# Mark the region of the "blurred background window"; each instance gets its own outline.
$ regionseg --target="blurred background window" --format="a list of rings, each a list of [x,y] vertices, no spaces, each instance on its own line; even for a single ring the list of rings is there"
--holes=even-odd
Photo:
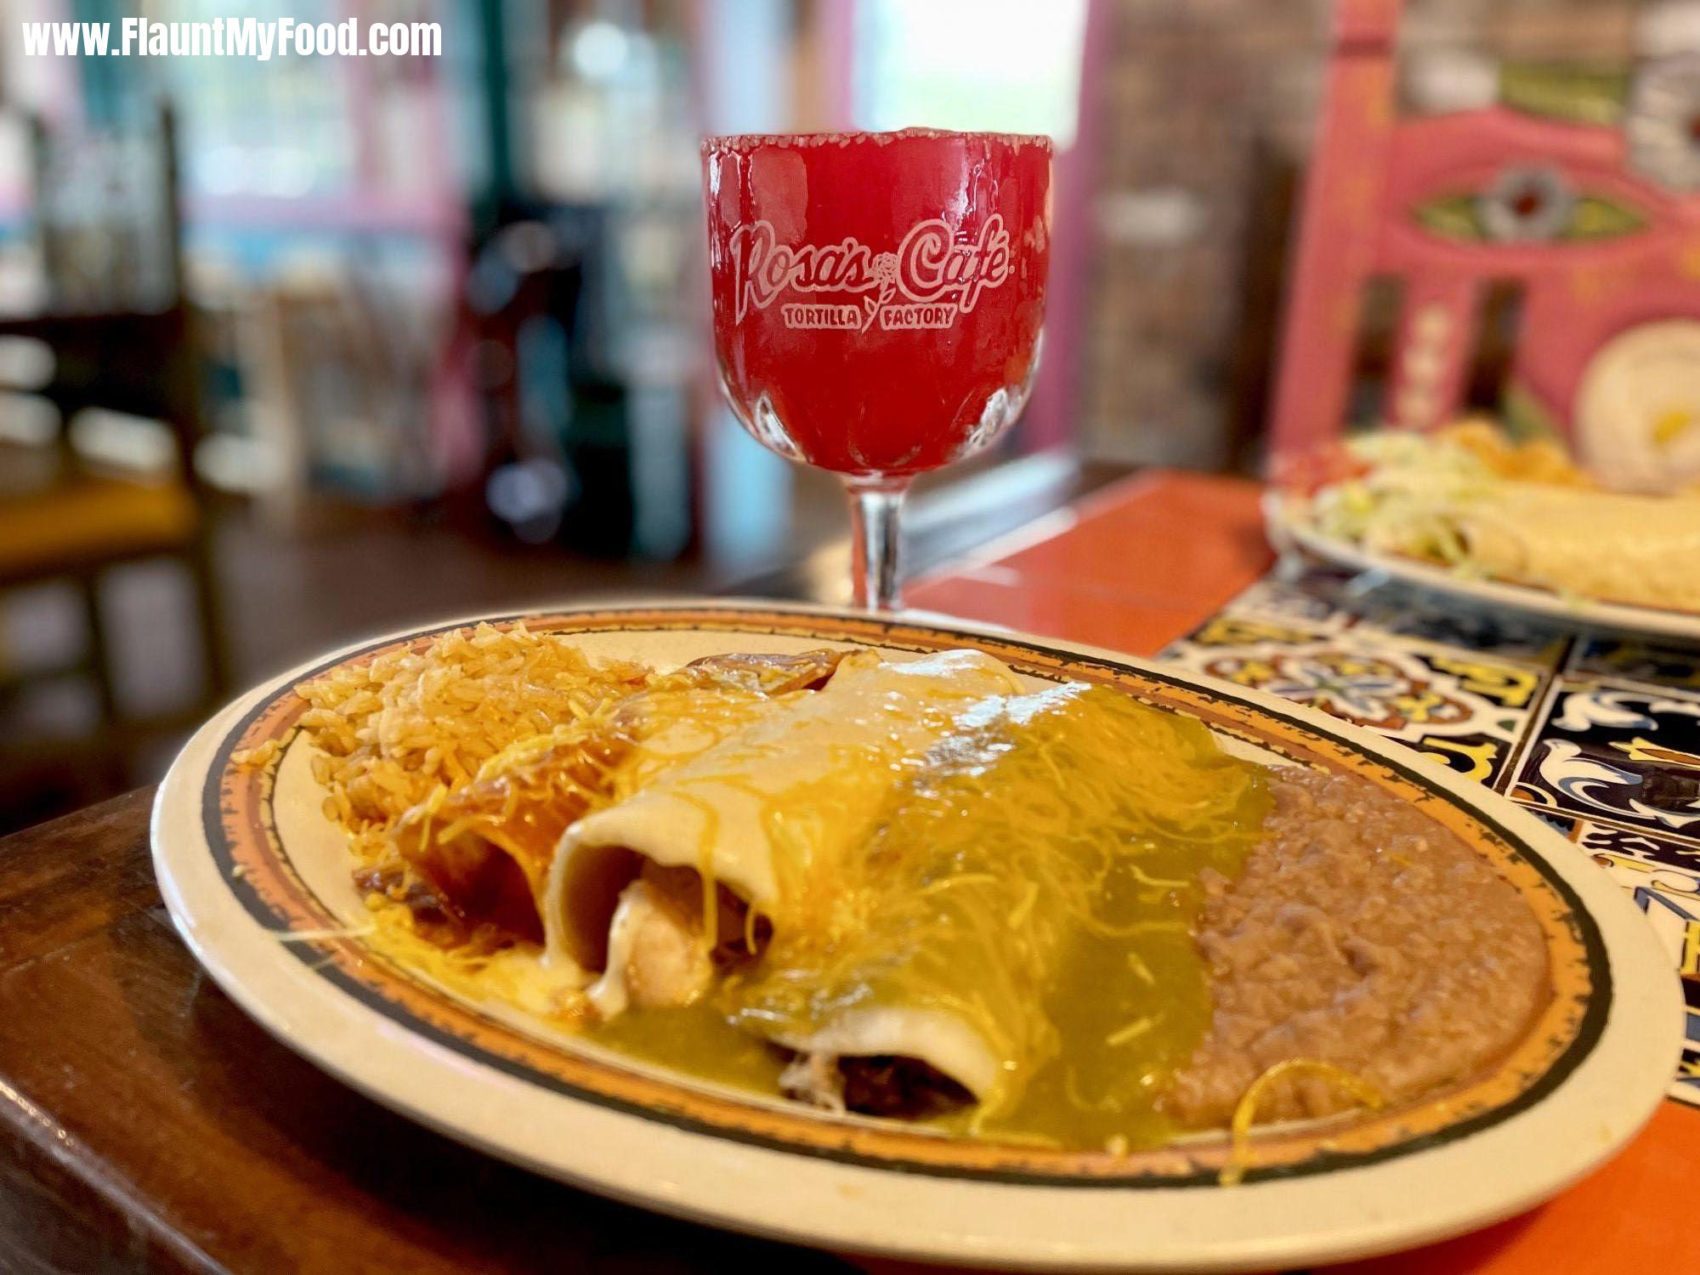
[[[916,124],[956,129],[1049,134],[1060,149],[1072,145],[1077,131],[1087,0],[1053,0],[1039,5],[1026,0],[860,0],[856,6],[854,96],[855,124],[862,129],[889,130]]]
[[[251,195],[290,199],[346,192],[356,184],[357,117],[352,108],[349,60],[324,57],[283,57],[264,62],[230,58],[184,56],[142,63],[157,88],[175,99],[185,119],[187,165],[183,175],[191,192],[212,195]],[[160,22],[209,20],[215,17],[272,16],[275,6],[250,0],[149,0],[138,7],[142,15]],[[330,22],[343,16],[338,0],[291,0],[289,15],[304,23]],[[124,111],[125,100],[92,103],[102,116]]]

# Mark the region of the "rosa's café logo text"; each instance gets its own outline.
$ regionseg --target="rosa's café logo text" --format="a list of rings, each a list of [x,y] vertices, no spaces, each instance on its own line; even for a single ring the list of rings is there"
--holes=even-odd
[[[741,321],[750,310],[765,310],[788,293],[820,300],[781,300],[781,318],[787,327],[797,329],[837,329],[866,332],[877,322],[886,331],[951,327],[960,315],[973,311],[986,291],[1000,287],[1011,275],[1010,239],[1001,214],[993,214],[981,227],[977,242],[958,242],[942,218],[919,222],[906,233],[896,251],[877,253],[853,237],[834,244],[791,246],[779,243],[774,227],[766,220],[740,225],[731,238],[731,252],[735,291],[735,321]]]

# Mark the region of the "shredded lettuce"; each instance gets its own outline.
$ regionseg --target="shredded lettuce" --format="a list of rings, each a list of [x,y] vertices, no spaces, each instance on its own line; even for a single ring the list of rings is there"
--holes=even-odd
[[[1432,561],[1468,572],[1474,566],[1461,525],[1461,513],[1491,496],[1501,480],[1476,454],[1461,446],[1409,433],[1385,433],[1354,439],[1348,445],[1353,457],[1372,466],[1366,474],[1322,488],[1313,498],[1310,511],[1313,524],[1323,535],[1357,544],[1370,551]]]

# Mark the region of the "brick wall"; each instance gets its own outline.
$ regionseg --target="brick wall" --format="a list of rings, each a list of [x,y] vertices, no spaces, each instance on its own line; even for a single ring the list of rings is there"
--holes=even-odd
[[[1097,239],[1087,348],[1082,352],[1081,441],[1095,455],[1214,468],[1251,464],[1261,424],[1293,195],[1315,124],[1330,4],[1317,0],[1112,0],[1111,44],[1101,85],[1102,141],[1094,223]],[[1412,108],[1438,109],[1492,87],[1493,67],[1501,59],[1625,61],[1649,41],[1700,28],[1700,2],[1637,4],[1627,0],[1408,0],[1400,42],[1402,86]]]

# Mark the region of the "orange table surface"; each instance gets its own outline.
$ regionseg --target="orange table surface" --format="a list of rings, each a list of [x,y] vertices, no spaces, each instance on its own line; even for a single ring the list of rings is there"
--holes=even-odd
[[[1245,480],[1158,471],[1138,475],[1094,495],[1066,515],[1047,520],[1029,536],[1008,539],[971,561],[918,582],[908,589],[907,605],[1148,656],[1192,629],[1268,569],[1274,559],[1261,530],[1258,485]],[[1696,1269],[1700,1261],[1700,1226],[1694,1221],[1694,1175],[1700,1167],[1700,1110],[1667,1100],[1644,1131],[1619,1157],[1543,1207],[1482,1231],[1430,1247],[1331,1269],[1365,1275],[1468,1271],[1523,1275]]]

